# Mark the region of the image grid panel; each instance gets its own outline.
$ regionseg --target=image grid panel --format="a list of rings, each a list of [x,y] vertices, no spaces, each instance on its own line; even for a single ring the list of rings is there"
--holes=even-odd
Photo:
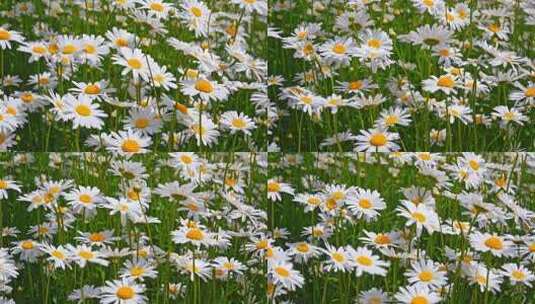
[[[346,304],[531,303],[535,297],[535,134],[535,0],[0,0],[0,304],[145,304],[152,303],[225,304],[276,304],[341,303]]]

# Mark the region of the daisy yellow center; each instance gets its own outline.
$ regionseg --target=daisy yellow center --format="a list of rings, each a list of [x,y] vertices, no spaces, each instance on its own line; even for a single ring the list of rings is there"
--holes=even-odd
[[[495,182],[496,186],[498,186],[500,188],[504,188],[507,184],[507,180],[505,176],[503,175],[499,177]]]
[[[96,47],[94,45],[90,44],[86,44],[84,47],[84,52],[88,54],[92,54],[96,53]]]
[[[6,111],[7,109],[7,113],[9,113],[9,114],[14,116],[17,115],[17,108],[13,106],[7,106]]]
[[[212,84],[208,81],[204,79],[199,79],[201,80],[197,80],[195,84],[195,89],[202,92],[207,93],[212,93],[214,90],[214,88]]]
[[[515,115],[514,114],[513,112],[507,111],[509,112],[505,112],[503,118],[504,116],[504,120],[509,121],[513,120]]]
[[[286,268],[282,267],[277,267],[274,269],[276,273],[280,276],[284,277],[288,277],[290,274],[288,270]]]
[[[101,88],[96,84],[90,84],[85,87],[84,92],[86,94],[95,95],[100,93],[101,92]]]
[[[498,33],[501,29],[500,25],[498,24],[492,24],[488,26],[488,28],[491,32],[496,33]]]
[[[50,192],[58,194],[57,193],[61,192],[61,190],[62,190],[60,186],[56,185],[55,185],[50,188]]]
[[[423,0],[423,4],[429,7],[432,7],[434,4],[434,0]]]
[[[532,244],[528,246],[528,251],[532,253],[535,253],[535,243]]]
[[[476,275],[475,279],[476,279],[477,282],[481,285],[486,285],[487,281],[486,276],[480,275]]]
[[[312,98],[311,96],[303,96],[300,98],[303,103],[308,105],[312,104],[313,99]]]
[[[34,98],[32,94],[27,92],[25,93],[23,93],[20,98],[23,102],[27,103],[31,103],[32,102]]]
[[[493,236],[491,236],[491,237],[486,240],[485,240],[484,244],[491,249],[500,250],[503,248],[503,243],[501,239],[497,237]]]
[[[90,241],[95,242],[101,242],[105,240],[105,238],[103,234],[101,233],[93,233],[88,237]]]
[[[202,136],[206,133],[206,129],[198,124],[193,124],[191,128],[194,133],[198,135]]]
[[[163,12],[165,8],[161,3],[153,2],[155,3],[150,4],[150,9],[151,9],[158,12]]]
[[[230,177],[225,179],[225,184],[228,186],[232,187],[236,185],[237,183],[237,179],[232,177]]]
[[[244,0],[244,2],[248,4],[252,4],[256,3],[257,0]]]
[[[371,266],[373,264],[373,260],[370,258],[366,256],[359,256],[356,258],[356,262],[361,265],[367,266]]]
[[[375,239],[375,243],[382,245],[390,244],[391,242],[390,237],[388,235],[384,234],[378,234]]]
[[[165,80],[165,76],[162,74],[157,74],[156,76],[155,74],[153,78],[156,83],[163,83]]]
[[[121,147],[124,152],[136,153],[139,152],[140,148],[140,145],[136,140],[132,139],[128,139],[124,140]]]
[[[123,300],[133,299],[131,298],[133,298],[135,294],[134,289],[128,286],[123,286],[119,288],[116,293],[117,297]]]
[[[391,126],[397,124],[399,120],[397,116],[395,115],[390,115],[386,117],[385,121],[387,125]]]
[[[32,52],[37,53],[35,54],[39,54],[41,55],[46,53],[47,51],[47,50],[44,46],[38,45],[33,47],[32,48]]]
[[[0,40],[9,40],[11,37],[11,33],[8,31],[4,29],[0,28]]]
[[[34,248],[34,245],[32,241],[26,240],[28,241],[24,241],[21,243],[21,247],[25,250],[30,250]]]
[[[372,297],[368,299],[368,303],[373,304],[382,304],[383,302],[381,298],[377,296],[372,296]]]
[[[337,106],[339,103],[339,99],[333,98],[328,100],[328,104],[332,106]]]
[[[439,78],[437,82],[437,85],[441,87],[453,88],[455,84],[454,80],[451,77],[447,76],[443,76]]]
[[[224,268],[228,270],[232,270],[236,267],[233,266],[235,265],[229,262],[225,262],[223,265]]]
[[[237,128],[241,129],[246,127],[246,123],[244,119],[240,118],[236,118],[232,120],[232,126],[236,127]]]
[[[451,116],[456,117],[460,117],[461,115],[460,111],[457,109],[452,109],[454,108],[450,109],[449,108],[448,114]]]
[[[421,271],[418,276],[419,280],[423,281],[424,282],[428,282],[432,280],[433,279],[433,275],[431,271]]]
[[[367,43],[369,47],[375,48],[377,49],[381,47],[382,45],[382,41],[379,39],[372,39],[368,40],[368,43]]]
[[[517,270],[513,270],[515,271],[512,271],[511,275],[514,279],[519,280],[524,280],[526,278],[526,274],[524,272]]]
[[[327,209],[332,210],[336,208],[337,206],[337,202],[334,198],[330,198],[326,200],[326,205]]]
[[[192,7],[190,10],[190,11],[193,15],[197,17],[201,17],[202,15],[202,10],[198,7]]]
[[[470,159],[469,164],[472,169],[477,171],[478,169],[479,171],[480,165],[476,160],[471,160]]]
[[[267,249],[269,244],[267,243],[269,242],[265,239],[258,241],[256,245],[256,247],[258,250],[262,250]]]
[[[341,263],[344,262],[345,258],[342,254],[336,252],[332,254],[332,258],[337,262]]]
[[[196,240],[198,241],[203,239],[204,238],[204,234],[203,233],[200,229],[196,228],[192,228],[186,233],[186,237],[189,239]]]
[[[141,129],[143,129],[149,126],[150,122],[150,120],[146,118],[142,117],[135,120],[135,124],[136,128]]]
[[[312,231],[312,236],[316,237],[320,237],[324,235],[324,233],[322,229],[317,228],[313,228]]]
[[[134,201],[138,201],[142,198],[141,197],[139,192],[132,189],[133,190],[128,191],[127,194],[128,198]]]
[[[230,24],[225,30],[225,31],[229,36],[234,37],[236,34],[238,29],[235,24]]]
[[[422,223],[426,221],[426,217],[423,213],[419,212],[413,212],[412,214],[412,218],[417,221],[417,222]]]
[[[414,296],[416,297],[412,298],[411,303],[412,304],[427,304],[430,302],[423,296]]]
[[[268,192],[279,192],[281,188],[280,184],[276,182],[269,182],[268,185]]]
[[[58,52],[59,48],[59,47],[56,43],[52,43],[48,45],[48,51],[53,54],[56,54]]]
[[[303,252],[304,253],[309,251],[309,245],[305,243],[300,243],[296,246],[296,250],[300,252]]]
[[[177,102],[175,102],[175,109],[184,114],[188,113],[188,108],[184,104]]]
[[[334,53],[339,54],[345,54],[347,49],[345,45],[341,43],[337,43],[333,46],[332,50]]]
[[[123,38],[120,37],[115,40],[116,45],[120,47],[127,47],[128,45],[128,40],[124,38]]]
[[[450,54],[449,50],[447,49],[443,49],[439,51],[440,56],[444,57],[448,57]]]
[[[308,34],[306,31],[301,31],[297,33],[297,37],[302,40],[306,38]]]
[[[370,200],[365,198],[358,200],[358,203],[361,208],[368,209],[372,207],[372,204]]]
[[[135,266],[130,269],[130,273],[131,275],[136,277],[140,276],[145,272],[144,268],[137,266]]]
[[[309,199],[308,197],[307,203],[311,205],[315,206],[319,205],[321,201],[320,200],[319,198],[315,197],[310,197]]]
[[[378,133],[372,135],[369,141],[371,145],[378,147],[383,146],[387,143],[387,138],[384,134],[380,133]]]
[[[65,45],[63,49],[63,53],[68,55],[71,54],[75,53],[77,50],[76,46],[75,46],[72,44],[68,44],[66,45]]]
[[[345,194],[341,191],[336,191],[332,193],[331,197],[335,200],[337,201],[345,198]]]
[[[6,181],[2,180],[0,180],[0,189],[7,189],[8,185],[8,183]]]
[[[88,251],[82,250],[84,251],[80,251],[78,255],[84,259],[87,260],[93,259],[94,258],[94,254],[90,251]]]
[[[349,83],[349,88],[352,90],[358,90],[362,88],[363,86],[363,82],[359,80],[357,81],[353,81]]]
[[[310,43],[306,43],[304,47],[303,48],[303,52],[305,55],[309,55],[313,53],[314,52],[314,48],[312,44]]]
[[[181,161],[186,164],[191,164],[193,161],[192,157],[191,157],[188,155],[182,155],[180,158]]]
[[[59,250],[55,250],[51,252],[51,256],[52,256],[58,259],[63,260],[65,259],[65,255],[60,251]]]
[[[527,89],[526,88],[525,95],[527,97],[535,97],[535,87],[531,87]]]
[[[127,62],[128,66],[133,69],[140,69],[142,65],[141,61],[139,59],[135,58],[130,58],[132,59],[128,59]]]
[[[82,203],[87,204],[91,203],[92,201],[92,199],[90,195],[86,194],[81,194],[79,197],[79,199]]]
[[[81,105],[76,106],[75,111],[81,116],[82,116],[86,117],[91,115],[91,108],[88,106],[84,104],[79,104]]]

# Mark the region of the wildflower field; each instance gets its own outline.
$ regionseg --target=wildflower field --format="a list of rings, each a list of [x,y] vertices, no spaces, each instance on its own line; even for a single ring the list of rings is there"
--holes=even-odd
[[[267,120],[266,103],[266,23],[267,5],[265,1],[204,1],[190,0],[167,2],[158,0],[86,1],[24,1],[2,0],[0,4],[0,101],[0,148],[24,151],[89,151],[118,149],[125,153],[153,150],[168,151],[265,151],[267,142],[266,124]]]
[[[278,122],[273,129],[273,146],[285,151],[418,151],[507,151],[534,148],[533,109],[535,98],[535,47],[535,1],[476,1],[411,0],[371,1],[358,0],[340,1],[274,1],[270,4],[268,37],[269,53],[269,97],[276,105]]]
[[[287,299],[291,303],[396,303],[420,304],[443,303],[533,303],[535,293],[533,289],[535,252],[534,220],[535,216],[534,194],[535,154],[500,153],[477,155],[472,153],[456,154],[406,153],[400,154],[371,153],[367,154],[304,154],[270,155],[268,193],[270,203],[268,226],[272,232],[266,254],[273,284],[270,294],[280,302]]]
[[[266,277],[260,273],[265,263],[251,252],[251,238],[264,230],[266,214],[261,207],[265,206],[266,154],[212,154],[196,155],[192,153],[152,154],[126,160],[103,154],[57,154],[36,153],[32,154],[2,154],[0,158],[2,170],[0,177],[1,234],[0,245],[0,303],[105,303],[235,303],[239,301],[254,303],[265,298],[264,292],[258,292],[258,286],[266,286]]]

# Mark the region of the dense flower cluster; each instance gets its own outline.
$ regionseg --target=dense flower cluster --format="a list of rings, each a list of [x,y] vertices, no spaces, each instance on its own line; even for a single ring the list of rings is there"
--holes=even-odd
[[[474,151],[478,149],[486,151],[508,151],[519,148],[528,149],[533,148],[533,107],[535,100],[535,54],[530,46],[533,40],[535,4],[531,1],[452,1],[436,0],[362,1],[316,1],[310,2],[277,0],[271,6],[269,27],[270,73],[268,81],[270,96],[279,111],[273,119],[278,120],[270,144],[271,151],[319,151],[323,150],[383,152],[396,151]]]
[[[70,301],[81,302],[96,299],[101,303],[158,303],[162,301],[196,299],[197,303],[216,302],[216,297],[229,300],[249,297],[255,277],[262,283],[264,279],[256,274],[264,265],[259,258],[249,255],[250,247],[237,245],[251,243],[265,228],[266,212],[262,209],[261,198],[265,192],[266,154],[210,154],[204,157],[193,153],[154,154],[127,160],[104,154],[22,154],[1,156],[0,195],[1,211],[6,214],[0,239],[0,295],[13,299],[18,303],[66,303]],[[213,293],[209,296],[201,290],[201,285],[224,288],[226,293]],[[39,274],[40,282],[27,281]],[[15,303],[7,298],[1,298],[1,303]]]
[[[535,209],[533,202],[535,159],[533,154],[435,154],[434,153],[302,154],[282,156],[269,162],[272,169],[268,186],[268,197],[272,204],[269,225],[271,231],[265,239],[265,246],[258,250],[268,262],[271,298],[281,301],[285,299],[297,299],[309,303],[330,303],[333,298],[343,303],[353,299],[357,303],[437,303],[443,301],[450,303],[487,303],[489,297],[497,299],[496,303],[505,303],[517,299],[521,302],[533,298],[535,243],[534,229]]]
[[[30,151],[117,150],[124,153],[135,153],[158,149],[179,150],[198,150],[204,146],[212,150],[266,151],[267,95],[265,82],[267,71],[265,52],[267,1],[209,1],[187,0],[174,3],[157,0],[109,1],[69,1],[67,6],[61,1],[20,2],[16,5],[4,0],[0,5],[0,54],[2,58],[0,88],[0,150],[15,149]]]

